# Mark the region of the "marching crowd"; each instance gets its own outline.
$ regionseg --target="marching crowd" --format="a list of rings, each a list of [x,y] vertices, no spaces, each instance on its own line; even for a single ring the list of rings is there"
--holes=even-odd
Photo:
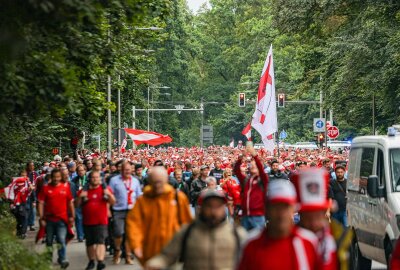
[[[76,153],[74,157],[56,155],[51,162],[44,162],[36,172],[34,162],[28,162],[26,167],[14,180],[5,193],[13,193],[11,207],[17,221],[17,236],[24,238],[27,230],[38,230],[36,241],[44,237],[51,256],[54,240],[58,243],[58,262],[63,269],[69,266],[66,254],[66,245],[75,235],[79,242],[85,241],[88,263],[85,269],[104,269],[106,251],[113,255],[113,264],[120,264],[123,258],[126,264],[133,264],[133,259],[138,260],[145,269],[164,269],[179,263],[186,269],[349,269],[349,249],[352,239],[352,232],[347,228],[346,209],[346,178],[348,149],[339,150],[321,149],[315,150],[287,148],[271,154],[250,145],[237,148],[212,146],[208,148],[157,148],[129,150],[123,153],[114,152],[112,160],[107,160],[106,155],[95,150],[91,153],[85,150]],[[39,228],[35,228],[35,216],[39,217]]]

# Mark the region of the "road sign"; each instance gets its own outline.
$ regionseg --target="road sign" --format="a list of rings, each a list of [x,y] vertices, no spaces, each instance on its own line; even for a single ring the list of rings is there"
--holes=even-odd
[[[331,127],[327,128],[327,134],[330,139],[336,139],[339,135],[339,129],[335,126],[329,126]]]
[[[279,137],[282,141],[283,140],[287,138],[287,134],[283,129],[280,133]]]
[[[325,118],[314,118],[314,122],[313,127],[314,132],[325,132]]]
[[[59,152],[59,148],[53,148],[52,150],[52,154],[55,155],[57,155]]]

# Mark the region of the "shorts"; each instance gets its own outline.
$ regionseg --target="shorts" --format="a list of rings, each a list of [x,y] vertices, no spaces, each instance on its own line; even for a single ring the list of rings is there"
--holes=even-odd
[[[84,232],[86,240],[86,246],[90,246],[98,244],[105,244],[105,239],[107,238],[108,234],[108,229],[107,225],[84,225]]]
[[[114,211],[113,214],[113,236],[116,237],[122,237],[125,232],[125,224],[126,216],[128,212],[128,210],[124,211]]]

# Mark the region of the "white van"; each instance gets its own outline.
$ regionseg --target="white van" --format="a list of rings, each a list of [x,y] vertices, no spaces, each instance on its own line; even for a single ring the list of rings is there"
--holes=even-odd
[[[396,242],[400,234],[400,134],[398,130],[389,136],[367,136],[355,138],[352,143],[349,159],[349,164],[347,190],[347,204],[348,222],[350,227],[354,233],[354,238],[351,250],[351,259],[352,269],[360,270],[371,269],[371,259],[387,265]]]

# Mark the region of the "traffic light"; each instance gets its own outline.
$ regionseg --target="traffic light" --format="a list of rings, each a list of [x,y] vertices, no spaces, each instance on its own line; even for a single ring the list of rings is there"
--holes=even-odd
[[[278,95],[278,107],[284,107],[285,105],[285,94],[281,93],[279,94]]]
[[[245,93],[239,93],[239,107],[245,107]]]
[[[320,133],[318,136],[318,140],[321,148],[322,147],[323,147],[324,140],[325,138],[324,133]]]

